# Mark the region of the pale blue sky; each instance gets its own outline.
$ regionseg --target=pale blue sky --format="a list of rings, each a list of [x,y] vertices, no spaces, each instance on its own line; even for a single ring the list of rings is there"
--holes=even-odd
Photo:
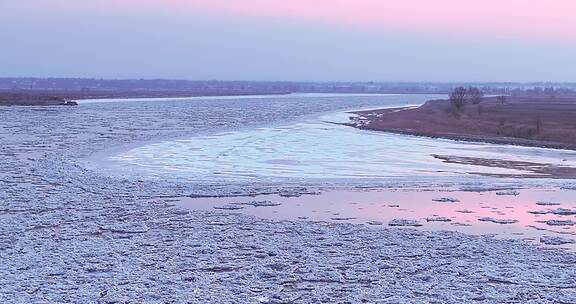
[[[479,37],[454,34],[377,29],[373,30],[289,20],[276,17],[254,17],[229,14],[181,13],[171,10],[90,10],[71,7],[42,5],[36,0],[0,0],[0,76],[208,79],[239,80],[357,81],[576,81],[576,42],[539,38],[536,32],[533,38],[504,39],[486,36]],[[53,3],[66,3],[60,0]]]

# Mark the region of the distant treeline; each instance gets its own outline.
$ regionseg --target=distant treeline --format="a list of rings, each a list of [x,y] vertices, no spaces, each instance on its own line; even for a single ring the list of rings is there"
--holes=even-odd
[[[67,90],[88,93],[93,92],[115,91],[130,92],[163,92],[167,91],[187,93],[216,95],[216,94],[231,95],[254,93],[262,94],[269,93],[303,93],[307,92],[330,93],[412,93],[447,94],[457,87],[478,87],[484,95],[576,95],[576,83],[447,83],[425,82],[297,82],[275,81],[222,81],[212,80],[204,81],[153,79],[139,79],[117,80],[81,78],[0,78],[0,90],[24,91],[22,90],[61,91]]]
[[[576,88],[563,87],[545,86],[541,87],[541,86],[531,88],[522,90],[514,89],[516,90],[510,90],[510,95],[515,96],[531,96],[552,97],[571,97],[576,96]]]

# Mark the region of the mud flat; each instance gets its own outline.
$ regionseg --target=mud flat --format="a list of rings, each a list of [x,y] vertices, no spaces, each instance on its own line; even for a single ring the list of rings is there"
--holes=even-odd
[[[377,102],[354,99],[354,103],[334,100],[268,102],[244,101],[202,102],[169,104],[103,104],[70,108],[13,107],[1,109],[0,134],[0,258],[0,303],[180,302],[201,303],[313,303],[317,302],[416,303],[571,303],[576,301],[576,255],[558,250],[543,250],[519,240],[498,240],[488,236],[471,236],[455,232],[427,232],[410,229],[373,229],[363,225],[319,222],[266,220],[222,211],[190,211],[175,206],[173,196],[200,196],[249,195],[302,189],[293,185],[252,183],[211,185],[109,177],[81,166],[83,158],[104,149],[141,141],[251,126],[329,110],[336,110],[360,103],[369,105]]]

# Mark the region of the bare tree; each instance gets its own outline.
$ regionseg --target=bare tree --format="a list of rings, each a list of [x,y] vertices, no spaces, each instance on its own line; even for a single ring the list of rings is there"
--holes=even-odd
[[[467,95],[474,104],[476,104],[480,103],[481,99],[484,95],[482,91],[479,88],[470,86],[467,90]]]
[[[459,112],[463,109],[465,102],[467,93],[467,89],[463,87],[456,87],[458,88],[454,88],[450,94],[450,97],[449,97],[452,108],[458,113]]]

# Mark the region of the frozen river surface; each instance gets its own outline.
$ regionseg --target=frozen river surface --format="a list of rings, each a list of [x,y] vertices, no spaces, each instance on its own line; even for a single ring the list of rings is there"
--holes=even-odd
[[[215,182],[248,182],[253,181],[280,182],[293,180],[320,181],[358,181],[391,179],[412,181],[434,179],[472,178],[476,181],[480,176],[507,175],[534,175],[530,170],[448,163],[434,157],[434,155],[544,164],[556,166],[576,167],[576,153],[569,151],[479,143],[471,143],[359,130],[334,123],[347,122],[348,117],[342,108],[331,113],[319,112],[301,116],[296,119],[270,122],[254,126],[216,132],[205,132],[186,138],[145,144],[106,155],[98,165],[112,173],[119,172],[155,178]],[[390,96],[283,97],[272,101],[283,100],[287,105],[302,102],[322,104],[328,98],[335,98],[334,107],[345,105],[349,109],[364,107],[390,107],[420,104],[432,96],[418,95],[388,95]],[[244,103],[262,103],[261,99],[243,99]]]
[[[185,177],[175,181],[108,177],[98,167],[88,171],[82,166],[85,158],[105,150],[110,156],[130,150],[125,147],[113,152],[107,149],[123,145],[138,147],[151,140],[190,139],[260,128],[275,128],[302,123],[321,115],[348,109],[421,102],[432,96],[288,97],[281,99],[176,100],[81,104],[77,107],[0,107],[0,260],[0,303],[362,303],[576,303],[576,255],[558,250],[544,250],[518,240],[501,240],[486,236],[472,236],[454,232],[404,229],[376,229],[350,223],[355,221],[320,222],[301,220],[286,221],[287,214],[274,214],[273,207],[256,207],[241,205],[247,213],[256,210],[271,213],[274,220],[247,216],[213,208],[223,202],[212,202],[208,211],[183,209],[175,204],[174,197],[245,195],[300,192],[299,188],[285,183],[263,185],[253,182],[240,185],[229,183],[210,185],[186,182]],[[382,197],[366,193],[359,198],[376,212],[392,209],[395,215],[416,220],[421,217],[410,204],[401,202],[403,195]],[[422,197],[423,206],[447,206],[433,213],[466,224],[466,218],[453,218],[453,209],[471,208],[470,221],[479,222],[473,217],[486,209],[471,209],[476,196],[449,193],[462,202],[455,204],[429,201],[447,194]],[[545,199],[520,189],[520,196],[506,196],[531,211],[567,213],[566,208],[575,208],[571,197],[549,197],[559,206],[539,206],[533,200]],[[360,205],[343,198],[330,205],[318,206],[318,213],[330,212],[330,217],[346,217],[335,213],[353,209],[360,221]],[[503,209],[489,199],[484,207],[499,208],[489,216],[509,218],[525,209]],[[300,203],[294,200],[277,207],[286,209]],[[550,219],[554,214],[542,214],[541,219]],[[291,209],[299,218],[303,210]],[[557,215],[568,223],[569,215]],[[559,232],[574,231],[558,227]],[[226,202],[242,202],[228,198]]]

